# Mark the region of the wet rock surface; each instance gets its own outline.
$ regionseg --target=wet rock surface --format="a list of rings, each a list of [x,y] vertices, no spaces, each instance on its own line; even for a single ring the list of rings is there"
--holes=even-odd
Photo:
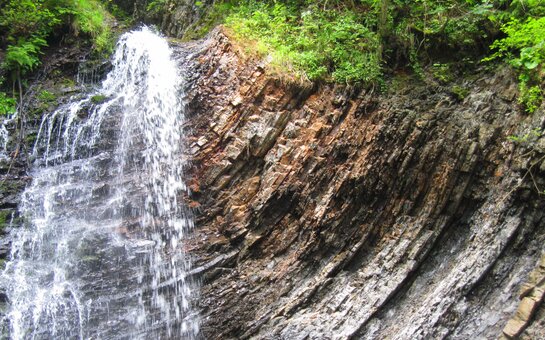
[[[449,87],[430,80],[420,81],[400,74],[388,81],[386,93],[328,85],[307,88],[285,85],[268,75],[264,63],[246,59],[219,29],[205,41],[184,45],[189,84],[186,90],[190,116],[185,126],[192,132],[187,147],[193,167],[189,170],[192,206],[197,212],[197,229],[189,247],[197,260],[193,273],[202,279],[200,308],[203,338],[310,339],[388,338],[399,339],[432,338],[494,338],[502,336],[543,337],[542,283],[531,281],[529,274],[539,265],[544,249],[544,201],[535,190],[544,186],[543,169],[530,163],[543,155],[536,148],[530,158],[526,152],[507,140],[531,119],[519,113],[514,96],[516,85],[510,72],[504,69],[489,72],[480,69],[456,83],[469,91],[463,100],[454,95]],[[518,292],[527,280],[533,291],[521,299]],[[523,327],[511,320],[528,311]],[[524,299],[533,299],[530,307]]]
[[[90,53],[90,47],[76,46],[55,46],[47,49],[43,58],[43,62],[39,70],[29,76],[27,87],[23,97],[23,106],[24,114],[21,119],[6,117],[1,117],[0,124],[5,124],[8,138],[4,150],[4,145],[0,145],[0,269],[4,269],[5,262],[10,256],[12,239],[10,234],[12,229],[20,227],[24,222],[24,217],[20,215],[18,208],[21,202],[21,195],[27,185],[31,183],[33,175],[28,172],[29,164],[33,161],[32,151],[37,133],[39,129],[42,115],[53,110],[58,106],[68,101],[72,95],[77,95],[85,86],[93,86],[104,75],[107,63],[98,62],[94,65],[86,66],[85,61]],[[7,297],[4,291],[0,288],[0,318],[3,318],[6,309]],[[86,68],[81,73],[80,65]],[[76,82],[77,77],[81,76],[80,82]],[[2,319],[2,324],[7,320]]]
[[[212,0],[194,1],[196,0],[169,0],[166,7],[167,11],[161,15],[161,28],[167,35],[175,37],[183,37],[186,32],[196,25],[199,26],[199,20],[205,15],[206,11],[210,10],[216,1]]]

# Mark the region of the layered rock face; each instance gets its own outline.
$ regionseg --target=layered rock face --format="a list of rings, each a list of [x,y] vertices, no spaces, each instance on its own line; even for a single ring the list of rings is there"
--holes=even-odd
[[[457,83],[469,92],[462,100],[444,86],[399,75],[387,83],[387,93],[325,85],[308,88],[285,85],[266,73],[266,65],[242,58],[241,53],[220,30],[215,32],[206,41],[180,47],[195,54],[187,60],[190,85],[186,91],[190,117],[186,124],[193,134],[190,141],[192,204],[197,210],[197,229],[189,248],[196,258],[197,267],[192,271],[203,283],[199,305],[203,338],[310,339],[341,339],[494,338],[522,334],[522,338],[544,338],[544,307],[539,304],[543,296],[540,261],[545,240],[544,203],[534,188],[543,188],[543,166],[532,166],[529,155],[506,138],[518,132],[523,120],[542,119],[522,116],[516,105],[516,85],[508,70],[478,71]],[[531,313],[516,312],[526,297],[533,297]]]

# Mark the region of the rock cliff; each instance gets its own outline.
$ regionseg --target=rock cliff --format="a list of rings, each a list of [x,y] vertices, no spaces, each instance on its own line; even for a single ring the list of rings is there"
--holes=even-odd
[[[532,128],[545,128],[543,110],[526,117],[516,105],[516,82],[508,69],[473,68],[448,85],[427,77],[421,80],[400,71],[385,82],[386,91],[325,84],[310,86],[286,84],[268,73],[266,62],[250,58],[219,28],[202,41],[176,44],[177,56],[184,65],[187,82],[185,98],[189,114],[187,122],[187,157],[192,161],[187,173],[191,194],[186,200],[196,213],[196,231],[186,246],[196,262],[191,275],[202,282],[200,297],[195,303],[201,316],[202,339],[333,339],[504,338],[545,339],[544,281],[545,201],[540,193],[545,187],[545,138],[510,142],[509,135],[526,135]],[[8,172],[11,164],[4,160],[0,170],[4,187],[0,201],[4,219],[12,215],[18,202],[17,194],[28,181],[24,157]],[[61,50],[46,67],[52,71],[68,68],[62,78],[76,73],[78,55]],[[163,24],[168,33],[178,36],[185,28],[172,25],[179,20],[166,18]],[[60,97],[76,90],[72,82],[56,83]],[[8,255],[9,241],[0,244],[0,256]],[[188,2],[187,10],[199,13],[192,2]]]
[[[191,116],[187,122],[192,196],[188,200],[197,213],[196,232],[188,247],[197,261],[192,274],[203,282],[198,307],[202,317],[202,338],[311,339],[340,339],[493,338],[520,335],[528,339],[544,338],[543,275],[544,214],[545,202],[535,188],[544,188],[543,138],[530,151],[509,141],[508,136],[521,133],[527,125],[545,127],[544,115],[523,116],[516,105],[516,85],[509,70],[473,69],[447,87],[429,78],[420,81],[401,72],[387,81],[385,93],[377,89],[359,90],[345,86],[319,85],[310,88],[284,84],[267,73],[266,63],[248,57],[219,29],[204,41],[178,46],[188,74],[187,103]],[[453,88],[465,88],[463,97]]]

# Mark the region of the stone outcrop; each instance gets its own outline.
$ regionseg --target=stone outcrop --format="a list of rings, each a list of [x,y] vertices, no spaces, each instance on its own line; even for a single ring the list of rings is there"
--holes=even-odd
[[[529,281],[523,284],[521,288],[520,295],[521,300],[515,314],[508,322],[503,331],[504,336],[508,338],[514,338],[519,336],[532,322],[532,318],[542,302],[545,294],[545,256],[543,256],[540,261],[536,269],[530,273]],[[540,334],[534,334],[538,337],[543,337],[542,331]],[[532,330],[526,335],[534,335]],[[533,338],[533,336],[528,336],[529,338]]]
[[[199,20],[205,15],[206,11],[210,10],[215,2],[215,0],[205,0],[201,1],[189,0],[169,0],[166,5],[164,13],[162,16],[162,21],[161,26],[162,30],[170,36],[177,37],[183,37],[187,30],[191,28],[195,30],[199,24]]]
[[[536,162],[545,152],[536,147],[530,152],[508,140],[508,136],[521,132],[526,123],[545,128],[542,115],[522,116],[516,104],[516,84],[506,68],[492,72],[476,69],[452,84],[467,90],[468,95],[462,99],[447,86],[430,79],[418,80],[400,73],[388,80],[385,94],[376,89],[360,90],[344,86],[322,85],[310,88],[284,84],[267,73],[266,62],[246,58],[220,29],[206,40],[177,47],[186,62],[189,145],[188,153],[193,165],[188,174],[193,194],[189,202],[197,214],[197,229],[188,247],[195,256],[196,266],[193,272],[203,283],[198,305],[202,320],[202,336],[208,339],[341,339],[494,338],[504,335],[544,338],[541,279],[527,278],[543,255],[545,202],[535,189],[545,187],[544,172]],[[528,292],[519,301],[519,288],[529,280]]]

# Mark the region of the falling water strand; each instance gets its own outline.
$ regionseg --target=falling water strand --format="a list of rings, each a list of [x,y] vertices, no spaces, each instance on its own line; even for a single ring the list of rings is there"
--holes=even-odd
[[[185,276],[190,270],[191,261],[183,249],[183,243],[192,227],[192,218],[178,198],[184,191],[181,122],[184,113],[180,98],[181,79],[167,42],[147,28],[122,35],[113,58],[113,68],[97,92],[76,97],[68,104],[45,116],[41,124],[34,154],[36,160],[32,174],[33,181],[23,194],[20,214],[25,221],[23,227],[13,232],[11,260],[7,263],[1,282],[6,290],[10,306],[3,324],[5,332],[13,339],[132,338],[164,339],[195,338],[198,332],[198,319],[190,307],[195,298],[195,285]]]
[[[0,122],[0,160],[9,160],[8,153],[8,144],[10,136],[7,126],[14,123],[16,120],[18,115],[17,111],[12,114],[8,116],[3,118]]]

